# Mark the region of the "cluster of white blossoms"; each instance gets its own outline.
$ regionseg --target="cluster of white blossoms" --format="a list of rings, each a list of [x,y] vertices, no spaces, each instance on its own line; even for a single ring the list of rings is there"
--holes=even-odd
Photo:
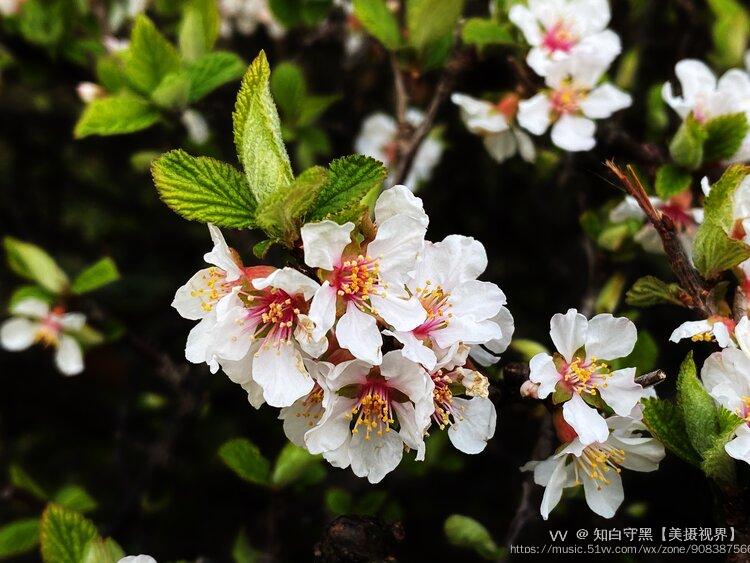
[[[203,257],[211,266],[196,273],[176,294],[173,305],[183,317],[199,321],[187,337],[186,356],[190,362],[208,364],[213,372],[220,368],[247,391],[250,403],[257,408],[264,403],[280,408],[285,431],[292,442],[326,458],[335,467],[350,468],[357,475],[375,483],[398,466],[405,448],[415,450],[417,461],[425,458],[425,437],[432,426],[445,430],[454,446],[465,453],[479,453],[495,432],[496,410],[488,398],[489,380],[473,368],[470,356],[483,365],[495,362],[508,345],[514,329],[504,293],[493,283],[477,280],[488,264],[484,246],[472,238],[452,234],[436,244],[425,240],[428,220],[421,203],[404,185],[384,190],[375,204],[373,229],[358,234],[353,223],[338,224],[329,220],[305,224],[301,230],[305,263],[311,275],[290,267],[244,266],[236,252],[228,247],[217,227],[209,226],[215,248]]]
[[[219,0],[220,24],[220,33],[222,37],[231,37],[234,31],[242,35],[252,35],[257,29],[259,25],[263,25],[271,38],[276,39],[283,37],[286,32],[285,28],[275,19],[269,5],[268,0]]]
[[[83,352],[80,344],[72,334],[83,329],[86,323],[86,317],[81,313],[66,312],[62,307],[50,308],[49,304],[37,298],[23,298],[10,307],[11,318],[5,321],[0,327],[0,346],[9,351],[22,351],[36,343],[55,348],[55,365],[62,374],[69,376],[76,375],[84,371]]]
[[[522,388],[525,394],[543,399],[551,395],[553,404],[563,406],[554,414],[555,429],[562,444],[548,460],[526,464],[522,469],[534,471],[535,482],[546,487],[540,512],[545,519],[560,500],[563,489],[583,484],[586,501],[593,511],[606,518],[612,517],[624,499],[620,472],[622,467],[637,471],[654,471],[665,454],[663,446],[656,440],[646,435],[639,401],[652,393],[635,382],[635,368],[613,369],[609,363],[632,353],[637,337],[636,327],[629,319],[602,314],[588,320],[572,308],[565,314],[556,314],[550,321],[550,334],[556,349],[555,354],[539,353],[530,360],[530,383]]]
[[[620,37],[607,27],[611,16],[608,0],[528,0],[527,5],[517,3],[510,9],[509,18],[522,32],[530,47],[526,61],[534,72],[544,79],[546,87],[528,99],[519,100],[518,94],[507,94],[496,103],[475,99],[464,94],[454,94],[451,100],[460,107],[462,118],[470,131],[483,137],[485,146],[492,157],[500,163],[518,152],[527,161],[534,160],[535,153],[532,141],[522,128],[534,135],[542,135],[551,127],[551,140],[557,146],[568,151],[588,151],[595,146],[596,120],[610,117],[615,112],[631,106],[631,96],[602,79],[621,49]]]

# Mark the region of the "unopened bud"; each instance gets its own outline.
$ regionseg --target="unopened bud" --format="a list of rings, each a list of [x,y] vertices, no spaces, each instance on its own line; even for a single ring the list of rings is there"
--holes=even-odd
[[[76,90],[79,97],[84,103],[89,103],[106,95],[106,91],[99,85],[91,82],[82,82],[77,85]]]
[[[520,395],[525,398],[529,398],[538,399],[538,392],[539,384],[533,382],[527,379],[520,387]]]
[[[564,420],[562,409],[557,409],[553,415],[553,425],[558,439],[563,443],[568,443],[573,441],[578,436],[575,430]]]

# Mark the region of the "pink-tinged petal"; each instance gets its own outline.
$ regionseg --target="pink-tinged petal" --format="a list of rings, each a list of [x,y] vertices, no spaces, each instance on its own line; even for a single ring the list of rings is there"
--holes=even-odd
[[[529,379],[533,382],[539,384],[538,395],[540,399],[546,398],[550,393],[554,392],[557,383],[562,379],[562,375],[558,371],[551,356],[545,353],[539,353],[530,359],[530,372]]]
[[[351,241],[351,233],[354,228],[354,224],[350,222],[341,225],[329,220],[305,224],[301,230],[301,237],[304,245],[305,263],[311,267],[331,271],[340,263],[343,250]]]
[[[585,347],[587,358],[592,359],[610,360],[627,356],[633,351],[637,338],[637,331],[633,322],[624,317],[614,317],[610,314],[600,314],[589,320],[585,338]]]
[[[643,396],[643,387],[634,381],[635,373],[635,368],[626,368],[612,372],[605,385],[599,388],[602,399],[620,416],[627,416]]]
[[[347,306],[346,312],[339,320],[336,327],[336,337],[340,346],[348,350],[357,358],[365,361],[373,365],[379,365],[382,360],[382,337],[377,325],[376,318],[362,311],[351,301]]]
[[[564,314],[558,313],[553,316],[550,322],[550,336],[558,352],[564,357],[567,362],[571,362],[576,351],[584,345],[586,341],[586,334],[588,323],[586,317],[577,312],[575,309],[570,309]]]
[[[255,288],[261,290],[269,287],[281,289],[290,295],[302,294],[305,300],[311,299],[320,287],[320,284],[298,271],[290,267],[274,270],[268,277],[262,278],[254,279],[252,283]]]
[[[284,407],[292,405],[296,400],[307,395],[313,389],[314,383],[303,363],[301,355],[293,343],[281,343],[276,346],[263,345],[256,353],[253,362],[253,378],[263,389],[263,395],[266,402],[272,407]]]
[[[73,337],[63,334],[60,338],[55,355],[55,362],[58,369],[61,373],[67,376],[71,376],[76,375],[82,372],[84,368],[83,357],[83,353],[80,345]]]
[[[484,450],[488,440],[494,436],[497,422],[497,414],[493,403],[488,399],[481,397],[474,397],[470,400],[459,398],[454,398],[453,403],[457,407],[458,417],[448,430],[448,435],[451,442],[458,450],[468,454],[477,454]]]
[[[588,445],[595,442],[606,442],[609,432],[605,419],[599,414],[597,410],[587,405],[581,396],[576,393],[574,393],[571,399],[565,402],[563,406],[563,417],[568,424],[575,430],[578,435],[579,439],[583,445]]]
[[[40,327],[39,323],[25,318],[11,318],[3,323],[0,329],[0,343],[5,350],[14,351],[19,351],[29,348],[35,341],[37,332]]]

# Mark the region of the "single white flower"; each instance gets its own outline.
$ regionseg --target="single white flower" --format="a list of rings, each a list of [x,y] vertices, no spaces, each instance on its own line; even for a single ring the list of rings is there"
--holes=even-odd
[[[423,365],[430,371],[448,354],[452,354],[459,344],[478,345],[501,339],[503,335],[500,325],[493,320],[507,302],[504,294],[494,283],[476,280],[487,268],[487,256],[483,245],[475,239],[458,235],[451,235],[437,243],[426,242],[415,271],[406,284],[410,293],[418,298],[426,314],[424,322],[408,331],[386,331],[402,343],[404,356]]]
[[[418,299],[406,291],[404,285],[408,274],[414,267],[419,253],[423,247],[427,221],[419,199],[415,197],[402,185],[383,191],[375,204],[375,219],[377,233],[374,239],[361,245],[351,241],[354,224],[350,222],[341,225],[329,220],[304,225],[301,230],[306,265],[318,269],[323,283],[313,298],[309,314],[315,326],[314,337],[320,340],[335,324],[335,335],[340,346],[348,350],[356,357],[375,365],[380,364],[382,339],[377,318],[381,318],[396,331],[410,331],[425,321],[426,314]]]
[[[607,440],[607,425],[603,416],[584,399],[594,400],[599,397],[620,416],[627,416],[643,395],[643,387],[634,381],[636,368],[626,368],[613,371],[606,362],[629,355],[633,349],[637,338],[636,326],[628,319],[623,317],[616,318],[609,314],[600,314],[588,320],[574,309],[570,309],[566,314],[555,314],[550,321],[550,335],[558,352],[552,356],[546,353],[538,353],[530,361],[530,380],[539,384],[538,395],[541,400],[556,391],[565,402],[562,410],[564,419],[575,431],[583,445]]]
[[[5,16],[10,16],[18,14],[26,0],[0,0],[0,15]]]
[[[181,121],[186,129],[190,141],[199,145],[206,143],[210,136],[210,127],[201,113],[192,109],[186,109],[181,116]]]
[[[693,342],[704,341],[714,341],[722,348],[737,346],[733,338],[735,329],[735,322],[729,318],[716,315],[707,319],[696,321],[690,321],[683,323],[674,330],[670,337],[670,341],[675,343],[686,338],[690,338]]]
[[[311,452],[321,452],[333,466],[345,468],[350,466],[358,477],[366,477],[372,483],[379,482],[400,463],[405,445],[417,452],[417,461],[424,459],[424,435],[433,412],[433,382],[427,372],[419,365],[403,357],[400,351],[391,351],[384,355],[381,366],[373,366],[361,360],[350,360],[335,366],[327,379],[331,400],[327,403],[318,425],[304,434],[305,444]]]
[[[583,485],[586,502],[593,512],[605,518],[612,518],[624,499],[621,475],[621,468],[642,472],[654,472],[665,455],[664,447],[656,439],[642,435],[647,429],[641,422],[627,417],[612,416],[606,420],[607,435],[606,439],[585,445],[577,437],[545,461],[527,463],[521,470],[533,470],[535,483],[545,487],[541,508],[542,517],[546,520],[561,498],[563,489]]]
[[[76,86],[76,91],[81,101],[87,104],[106,95],[106,90],[99,85],[91,82],[81,82]]]
[[[10,312],[13,318],[6,320],[0,327],[0,343],[5,350],[14,351],[25,350],[37,342],[55,348],[55,365],[62,374],[69,376],[76,375],[82,372],[84,368],[82,348],[77,340],[70,334],[84,329],[86,318],[82,313],[65,313],[63,309],[58,307],[51,309],[48,304],[38,298],[26,298],[11,306]]]
[[[460,108],[461,117],[469,131],[482,137],[486,149],[493,159],[500,163],[513,156],[518,152],[526,162],[534,162],[536,155],[535,148],[531,139],[524,131],[514,125],[513,121],[518,107],[518,96],[514,94],[508,95],[497,104],[493,104],[487,101],[477,99],[461,93],[454,93],[451,97],[452,102]]]
[[[146,555],[141,554],[136,556],[127,556],[119,560],[118,563],[158,563],[153,557]]]
[[[594,120],[608,118],[616,111],[629,107],[632,102],[631,96],[608,82],[597,85],[606,68],[594,58],[581,56],[564,60],[551,69],[545,80],[548,89],[540,92],[531,98],[520,102],[517,119],[520,125],[534,135],[543,135],[552,124],[551,138],[554,144],[567,151],[584,151],[592,149],[596,143],[594,136],[597,127]]]
[[[725,451],[733,458],[750,463],[750,357],[745,351],[734,348],[726,348],[720,352],[713,353],[705,362],[701,371],[701,379],[709,394],[723,407],[737,414],[743,421],[736,429],[734,438],[725,444]]]
[[[384,113],[379,112],[373,114],[366,118],[355,141],[355,152],[377,159],[390,168],[395,162],[398,155],[397,141],[398,125],[394,118]],[[404,182],[410,190],[416,191],[420,185],[431,178],[433,170],[440,160],[444,148],[442,140],[433,135],[428,135],[423,141],[416,153],[409,174]],[[412,108],[407,111],[406,120],[413,127],[417,127],[424,121],[424,114],[420,111]],[[392,175],[386,179],[386,184],[392,183]]]
[[[539,76],[547,76],[556,63],[579,56],[595,57],[604,68],[608,67],[621,51],[621,44],[619,36],[607,28],[611,15],[608,0],[528,0],[528,5],[514,4],[509,13],[509,18],[523,33],[527,41],[532,47],[527,56],[526,62]]]

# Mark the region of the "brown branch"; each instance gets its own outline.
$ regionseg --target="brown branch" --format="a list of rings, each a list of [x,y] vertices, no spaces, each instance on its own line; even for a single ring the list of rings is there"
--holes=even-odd
[[[637,174],[632,166],[628,165],[625,172],[610,159],[604,163],[619,181],[623,189],[634,198],[660,236],[669,264],[680,284],[687,294],[688,300],[685,304],[689,307],[701,313],[706,317],[711,316],[712,312],[707,303],[708,292],[705,280],[693,266],[679,238],[674,224],[670,217],[655,208],[651,202]]]

